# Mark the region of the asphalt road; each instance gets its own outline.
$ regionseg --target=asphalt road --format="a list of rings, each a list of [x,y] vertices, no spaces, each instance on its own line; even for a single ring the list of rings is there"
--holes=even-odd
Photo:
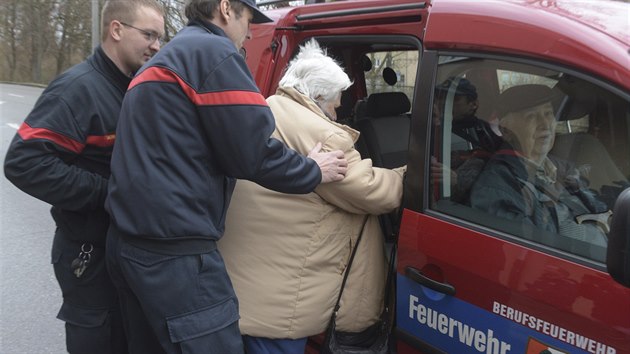
[[[55,318],[61,303],[61,294],[56,282],[51,263],[51,247],[54,230],[54,224],[49,213],[49,205],[29,196],[16,188],[0,172],[0,354],[24,354],[65,353],[65,339],[63,322]],[[42,88],[0,83],[0,161],[4,162],[7,148],[21,123],[41,93]]]

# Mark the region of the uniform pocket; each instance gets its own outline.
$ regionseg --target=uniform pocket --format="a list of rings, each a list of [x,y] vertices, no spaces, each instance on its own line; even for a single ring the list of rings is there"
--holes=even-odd
[[[167,255],[150,252],[140,248],[124,243],[123,242],[120,253],[121,257],[133,262],[139,264],[143,266],[150,267],[160,263],[175,259],[181,256]]]
[[[216,332],[227,327],[239,319],[237,306],[234,299],[230,298],[222,302],[209,307],[192,312],[167,318],[167,324],[171,341],[177,343],[189,340]]]
[[[64,302],[57,316],[58,319],[76,326],[87,328],[94,328],[102,326],[106,321],[108,314],[108,309],[88,309]]]
[[[51,252],[51,264],[57,264],[60,260],[63,253],[62,249],[60,247],[56,247],[53,243],[53,246]]]

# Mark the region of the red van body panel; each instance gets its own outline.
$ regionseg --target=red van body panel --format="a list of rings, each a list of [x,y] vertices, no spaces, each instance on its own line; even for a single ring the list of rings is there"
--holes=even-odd
[[[534,1],[528,0],[514,1],[445,1],[436,0],[432,4],[423,46],[427,49],[450,49],[483,51],[491,53],[518,55],[541,59],[590,72],[626,88],[630,79],[630,21],[620,20],[619,12],[628,12],[628,5],[611,2],[605,2],[607,6],[602,6],[602,2],[594,1]]]
[[[514,320],[514,310],[536,318],[536,330],[544,338],[553,337],[557,340],[572,343],[575,351],[579,335],[585,352],[604,353],[630,353],[629,341],[630,335],[630,290],[614,282],[607,273],[564,260],[508,241],[489,237],[485,234],[406,209],[401,225],[399,240],[398,273],[402,276],[408,267],[416,268],[439,281],[448,283],[456,289],[458,299],[483,310],[482,323],[494,329],[495,335],[504,334],[503,341],[511,345],[511,352],[524,353],[518,345],[527,345],[527,338],[522,338],[524,325]],[[402,297],[415,294],[416,288],[404,294],[405,287],[399,290],[397,305],[399,320],[408,313],[409,300]],[[402,322],[401,329],[431,331],[430,327],[416,323],[411,327]],[[473,319],[464,313],[458,313],[455,318],[462,323]],[[573,332],[576,336],[566,333],[561,336],[562,329]],[[433,299],[424,304],[430,309]],[[400,350],[399,353],[413,353],[417,352]],[[503,333],[496,327],[505,326]],[[542,326],[538,328],[538,319],[542,320]],[[443,335],[442,342],[449,338]],[[595,351],[587,350],[592,345]]]
[[[630,354],[630,290],[615,282],[606,271],[606,265],[531,243],[430,209],[428,191],[429,139],[432,86],[437,69],[420,64],[412,104],[412,128],[407,178],[414,178],[417,187],[405,190],[406,198],[414,200],[413,207],[405,204],[398,241],[395,333],[398,353],[480,353],[497,354],[514,353],[539,354],[546,348],[552,353],[579,353]],[[419,41],[420,63],[426,53],[465,56],[471,53],[545,64],[587,77],[626,100],[630,91],[630,3],[618,1],[523,0],[490,1],[440,0],[421,2],[414,0],[350,0],[269,10],[265,12],[275,22],[251,26],[252,39],[245,43],[248,64],[264,97],[274,94],[284,69],[300,44],[312,37],[391,35],[412,37]],[[447,295],[414,281],[413,272],[420,273],[431,281],[444,284],[453,292]],[[357,82],[355,94],[359,99],[367,95],[363,83]],[[316,342],[307,349],[308,353],[317,353]],[[389,8],[389,12],[370,11]]]

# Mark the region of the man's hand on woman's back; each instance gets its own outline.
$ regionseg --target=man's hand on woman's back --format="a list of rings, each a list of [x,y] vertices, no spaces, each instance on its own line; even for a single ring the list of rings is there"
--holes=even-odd
[[[320,168],[322,176],[322,180],[321,183],[328,183],[343,180],[347,171],[348,164],[343,152],[341,150],[337,150],[329,152],[320,152],[322,145],[321,143],[317,143],[317,145],[309,152],[308,157],[316,161]]]

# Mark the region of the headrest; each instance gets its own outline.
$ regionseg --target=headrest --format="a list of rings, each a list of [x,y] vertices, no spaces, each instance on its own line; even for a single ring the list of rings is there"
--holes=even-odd
[[[372,62],[368,56],[367,55],[363,55],[360,60],[361,60],[361,65],[363,69],[364,72],[367,72],[371,70],[372,68]]]
[[[392,68],[388,67],[387,67],[383,69],[383,71],[382,75],[384,80],[388,85],[393,86],[397,83],[398,78],[396,73]]]
[[[369,96],[367,102],[367,109],[366,116],[376,117],[394,116],[403,114],[409,112],[411,105],[409,100],[405,94],[401,92],[385,92],[383,93],[374,93]]]
[[[591,85],[574,77],[567,75],[563,75],[558,81],[553,90],[563,92],[562,98],[558,103],[556,111],[557,118],[561,121],[578,119],[594,111],[597,105],[596,95],[593,92]]]
[[[568,120],[572,120],[584,117],[586,115],[594,111],[596,107],[596,102],[595,97],[582,95],[582,97],[570,97],[564,100],[560,107],[558,114],[558,120],[563,121]]]

